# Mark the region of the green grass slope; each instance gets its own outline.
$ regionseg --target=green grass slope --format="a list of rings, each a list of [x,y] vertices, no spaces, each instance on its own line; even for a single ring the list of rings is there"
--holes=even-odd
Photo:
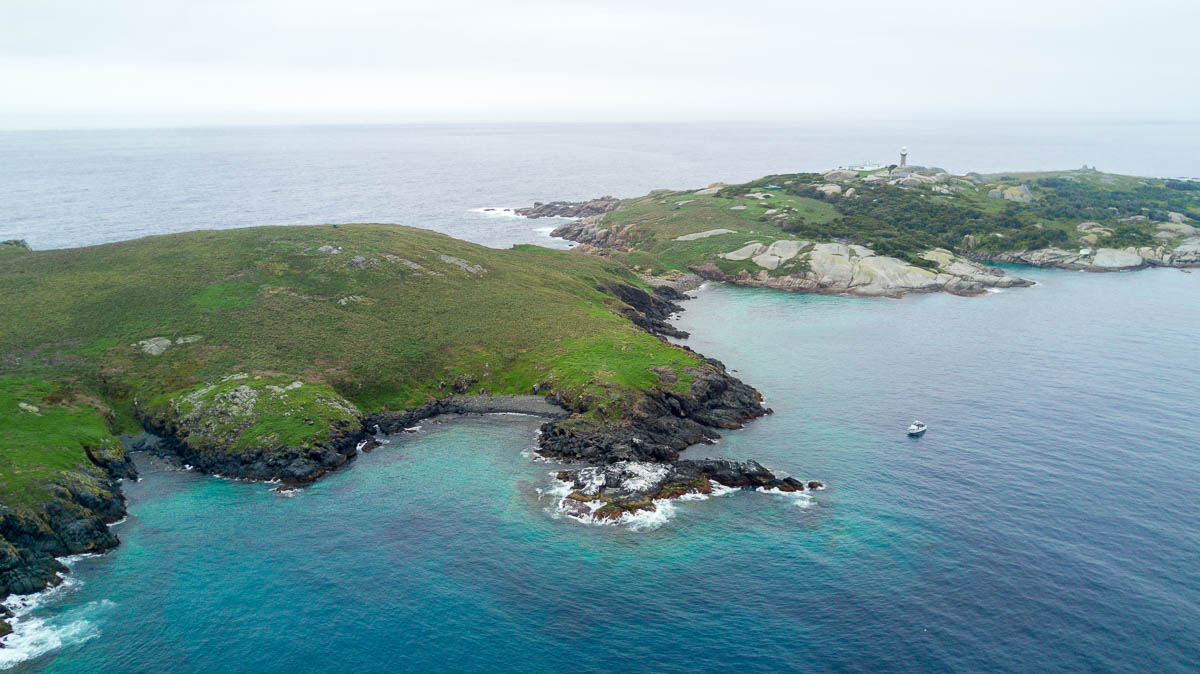
[[[240,372],[288,376],[327,384],[364,409],[411,407],[448,392],[529,393],[537,383],[552,381],[581,388],[635,388],[655,383],[649,365],[684,366],[695,362],[694,357],[644,333],[619,314],[617,301],[597,287],[614,282],[637,283],[631,274],[609,261],[532,247],[498,251],[423,230],[387,225],[345,225],[338,227],[278,227],[184,233],[88,248],[31,252],[0,264],[0,315],[0,372],[77,381],[111,395],[125,391],[144,397],[182,390]]]
[[[641,330],[621,312],[629,308],[599,288],[618,283],[639,284],[632,272],[609,260],[528,246],[498,251],[424,230],[388,225],[342,225],[191,232],[79,249],[30,251],[16,245],[0,264],[0,390],[6,413],[0,418],[0,505],[34,497],[40,484],[84,464],[80,444],[112,445],[114,432],[137,429],[139,421],[165,414],[186,422],[194,407],[209,405],[209,417],[188,428],[194,449],[257,452],[316,448],[333,424],[345,430],[359,411],[404,410],[453,395],[557,393],[598,423],[624,415],[652,387],[685,392],[699,358]],[[94,401],[95,407],[44,406],[54,391],[67,391],[73,399]],[[42,410],[39,414],[10,414],[22,402]],[[253,406],[237,408],[240,398],[252,398]]]

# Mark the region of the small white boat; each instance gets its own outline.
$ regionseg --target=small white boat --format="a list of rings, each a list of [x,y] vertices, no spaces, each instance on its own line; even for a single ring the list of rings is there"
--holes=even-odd
[[[927,425],[921,421],[915,421],[907,428],[907,434],[910,436],[919,436],[925,433],[927,429]]]

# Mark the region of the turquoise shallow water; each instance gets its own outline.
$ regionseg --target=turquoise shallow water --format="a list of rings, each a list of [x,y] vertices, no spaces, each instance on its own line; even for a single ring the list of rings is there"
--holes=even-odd
[[[679,504],[658,528],[598,527],[554,517],[552,498],[538,498],[552,466],[529,460],[537,419],[500,415],[423,426],[288,499],[265,487],[161,469],[141,458],[144,480],[128,486],[132,516],[118,528],[124,544],[111,554],[75,561],[76,583],[33,613],[67,643],[18,667],[54,671],[532,669],[693,671],[698,670],[1189,670],[1200,659],[1200,519],[1198,497],[1200,275],[1167,270],[1107,275],[1021,270],[1041,285],[973,298],[933,295],[894,300],[798,295],[725,287],[702,289],[679,320],[693,347],[722,360],[765,394],[776,413],[693,453],[756,458],[771,467],[831,484],[805,505],[783,496],[744,493]],[[932,427],[917,441],[902,432],[914,417]]]

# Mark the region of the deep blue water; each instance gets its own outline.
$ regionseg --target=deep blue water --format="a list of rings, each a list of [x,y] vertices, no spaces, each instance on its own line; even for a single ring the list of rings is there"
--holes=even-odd
[[[1200,665],[1200,423],[1195,410],[1200,396],[1200,275],[1164,270],[1106,275],[1020,269],[1040,285],[970,298],[935,295],[892,300],[800,295],[724,287],[704,288],[679,319],[691,347],[721,360],[765,394],[776,413],[693,453],[757,458],[770,467],[831,485],[808,500],[745,492],[674,505],[664,522],[603,528],[555,517],[550,465],[530,460],[538,419],[500,415],[424,425],[289,498],[261,486],[169,470],[141,456],[142,481],[126,485],[131,516],[116,528],[124,544],[112,553],[73,561],[72,582],[27,615],[29,629],[18,671],[572,670],[585,671],[843,670],[864,671],[1187,671]],[[524,195],[552,191],[541,168],[519,195],[501,187],[431,209],[439,227],[451,232],[466,207],[519,204]],[[495,217],[488,238],[519,240],[536,223]],[[662,183],[638,168],[622,179],[629,192]],[[908,439],[902,430],[916,417],[932,426],[924,438]],[[53,219],[45,208],[25,211],[33,222]],[[226,203],[216,193],[205,195],[213,214]],[[697,171],[705,163],[686,153],[680,163]],[[130,215],[129,228],[162,226]],[[594,176],[578,196],[596,193]],[[607,145],[635,144],[625,135]]]

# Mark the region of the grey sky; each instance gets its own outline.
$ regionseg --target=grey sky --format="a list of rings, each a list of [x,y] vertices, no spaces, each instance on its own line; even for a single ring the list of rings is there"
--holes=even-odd
[[[1189,0],[1011,0],[991,4],[961,0],[876,0],[808,2],[611,1],[607,2],[310,0],[0,0],[0,127],[119,126],[166,124],[326,122],[646,120],[778,120],[884,116],[995,117],[1200,120],[1200,91],[1194,42],[1200,27],[1200,3]]]

